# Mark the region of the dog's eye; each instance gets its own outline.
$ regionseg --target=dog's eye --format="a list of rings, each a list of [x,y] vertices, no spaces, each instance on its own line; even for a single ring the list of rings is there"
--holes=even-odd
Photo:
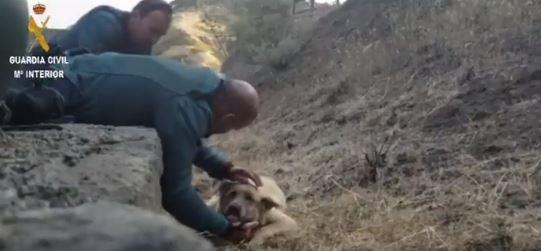
[[[254,201],[254,198],[251,196],[247,194],[246,193],[245,198],[246,200],[251,202]]]
[[[236,191],[231,191],[229,194],[229,196],[234,197],[238,194],[237,193]]]

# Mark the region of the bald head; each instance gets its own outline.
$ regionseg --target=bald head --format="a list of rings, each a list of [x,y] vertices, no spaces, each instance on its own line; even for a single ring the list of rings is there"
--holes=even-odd
[[[256,90],[248,83],[244,81],[238,80],[233,80],[225,82],[226,93],[228,93],[229,99],[229,104],[234,112],[247,119],[253,120],[257,116],[259,108],[259,98]]]
[[[217,93],[213,100],[213,107],[214,115],[212,133],[224,133],[230,130],[237,130],[247,126],[253,122],[257,116],[259,109],[259,99],[258,94],[254,87],[242,80],[229,80],[224,82],[224,87],[221,92]]]

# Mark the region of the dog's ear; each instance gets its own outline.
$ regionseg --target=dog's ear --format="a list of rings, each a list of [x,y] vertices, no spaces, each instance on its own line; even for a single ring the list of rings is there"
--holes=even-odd
[[[262,198],[261,203],[264,206],[265,210],[271,210],[272,208],[279,207],[279,204],[275,202],[275,201],[270,198]]]
[[[226,180],[222,182],[221,183],[218,189],[218,192],[222,197],[232,188],[235,183],[227,180]]]

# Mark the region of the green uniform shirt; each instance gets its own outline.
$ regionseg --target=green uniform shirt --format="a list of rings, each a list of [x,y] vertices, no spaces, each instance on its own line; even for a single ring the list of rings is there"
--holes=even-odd
[[[95,54],[99,54],[105,52],[116,52],[147,55],[151,55],[151,47],[145,47],[139,46],[130,41],[127,29],[127,23],[130,13],[108,6],[98,6],[91,10],[78,20],[73,26],[68,28],[65,32],[50,38],[49,42],[58,46],[63,50],[71,50],[80,48],[84,48]]]
[[[202,139],[209,134],[212,122],[212,112],[209,98],[217,91],[224,76],[209,70],[189,67],[175,61],[149,56],[108,53],[98,55],[88,54],[72,57],[67,65],[55,65],[54,68],[64,69],[66,77],[80,89],[80,98],[70,106],[68,112],[75,116],[77,122],[123,126],[146,126],[155,128],[161,140],[163,152],[164,170],[161,181],[164,207],[168,211],[182,223],[199,231],[207,231],[221,236],[231,225],[224,216],[209,209],[192,185],[192,162],[201,167],[214,177],[221,178],[225,175],[225,165],[227,160],[202,143]]]

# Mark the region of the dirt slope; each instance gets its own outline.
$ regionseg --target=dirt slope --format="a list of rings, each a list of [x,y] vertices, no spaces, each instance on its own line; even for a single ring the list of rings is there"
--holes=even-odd
[[[259,84],[263,99],[261,116],[253,128],[217,139],[220,145],[232,152],[236,162],[274,176],[289,196],[292,213],[305,228],[297,237],[279,239],[255,250],[541,250],[540,168],[539,163],[541,127],[541,2],[516,0],[446,0],[434,1],[352,0],[321,20],[313,37],[284,72],[262,71],[249,79]],[[383,149],[386,154],[374,154],[374,149]],[[367,152],[372,164],[364,159]]]
[[[217,36],[223,33],[225,28],[222,24],[215,22],[204,17],[204,12],[194,8],[179,11],[174,14],[172,24],[170,29],[154,48],[154,53],[163,57],[175,59],[189,65],[207,67],[211,69],[220,70],[224,56],[223,50]]]

